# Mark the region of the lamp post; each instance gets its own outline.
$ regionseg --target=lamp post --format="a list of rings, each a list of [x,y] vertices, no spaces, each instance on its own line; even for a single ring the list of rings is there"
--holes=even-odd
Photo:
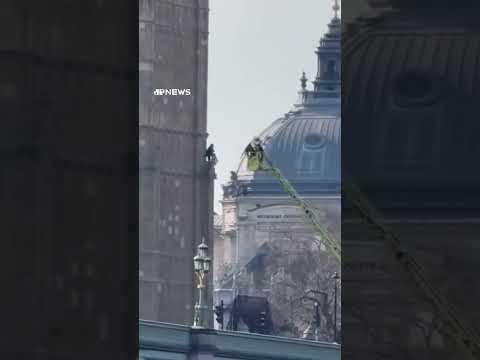
[[[193,327],[197,328],[201,328],[205,327],[205,314],[208,309],[203,298],[204,296],[204,291],[202,291],[206,288],[207,276],[210,269],[211,259],[208,255],[208,247],[205,242],[205,238],[202,237],[202,243],[196,248],[198,249],[197,254],[193,259],[194,265],[194,270],[198,280],[197,289],[198,287],[198,300],[195,306],[195,311],[194,318]]]
[[[338,281],[340,278],[339,274],[336,271],[332,277],[332,278],[334,281],[334,333],[333,342],[337,343],[337,295],[338,285]]]
[[[314,302],[314,320],[315,328],[314,333],[315,341],[319,341],[319,335],[321,325],[320,308],[320,303],[318,299],[314,297],[308,296],[308,294],[312,294],[310,293],[322,295],[323,299],[325,303],[328,296],[326,292],[310,289],[300,298],[303,299],[310,300]]]
[[[321,324],[320,311],[320,305],[318,301],[315,301],[314,307],[315,309],[315,340],[318,341],[319,341],[319,333]]]

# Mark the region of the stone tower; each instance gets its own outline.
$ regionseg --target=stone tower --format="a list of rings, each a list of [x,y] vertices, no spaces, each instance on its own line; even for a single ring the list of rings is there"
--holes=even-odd
[[[206,137],[207,67],[208,33],[208,0],[167,1],[140,0],[139,38],[140,43],[139,120],[140,231],[139,248],[140,257],[139,276],[140,305],[139,313],[141,319],[187,324],[192,322],[195,294],[194,289],[193,258],[196,245],[204,237],[209,245],[213,226],[213,165],[205,160]],[[157,89],[190,89],[191,96],[154,96],[153,91]]]

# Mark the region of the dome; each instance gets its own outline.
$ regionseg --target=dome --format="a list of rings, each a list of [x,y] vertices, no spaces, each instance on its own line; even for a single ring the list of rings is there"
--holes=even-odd
[[[300,82],[299,99],[294,109],[275,121],[258,136],[262,141],[268,163],[279,169],[300,193],[308,194],[329,193],[340,193],[341,161],[340,138],[341,126],[340,113],[341,103],[340,96],[341,34],[340,30],[341,22],[338,16],[338,5],[336,2],[334,17],[328,25],[329,30],[321,39],[316,51],[317,57],[317,74],[313,82],[313,90],[307,90],[307,78],[303,72]],[[247,158],[243,154],[237,174],[238,180],[245,184],[243,194],[254,193],[261,194],[283,192],[279,184],[268,173],[260,171],[252,172],[247,169]]]
[[[480,178],[480,168],[476,165],[480,151],[478,136],[480,125],[476,120],[480,90],[480,33],[478,29],[478,18],[466,9],[464,13],[453,16],[450,10],[433,14],[408,10],[381,14],[375,22],[362,25],[358,32],[345,41],[344,54],[345,71],[343,77],[345,88],[343,110],[346,132],[342,135],[345,142],[343,167],[366,188],[375,188],[377,198],[390,205],[403,203],[407,192],[416,194],[408,197],[410,207],[413,197],[423,204],[434,199],[432,187],[434,183],[444,199],[462,189],[469,201],[475,201],[465,189],[476,186]]]
[[[311,182],[340,183],[340,166],[341,162],[340,139],[341,125],[339,113],[339,105],[333,105],[329,107],[318,107],[311,109],[307,108],[290,112],[274,122],[259,136],[263,143],[266,156],[269,163],[278,168],[289,181],[296,182]],[[238,176],[239,180],[247,180],[266,181],[273,180],[269,175],[263,172],[252,172],[247,169],[247,158],[243,156],[239,167]]]

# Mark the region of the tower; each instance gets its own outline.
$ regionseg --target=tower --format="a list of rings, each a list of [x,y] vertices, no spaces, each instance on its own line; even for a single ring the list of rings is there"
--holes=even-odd
[[[140,237],[139,241],[140,263],[139,279],[140,295],[140,318],[144,319],[191,325],[195,295],[193,258],[197,244],[204,238],[209,245],[213,227],[213,164],[205,161],[206,137],[206,117],[208,26],[208,0],[169,1],[163,0],[155,1],[141,0],[140,5],[140,112],[139,125],[140,179]],[[153,96],[156,88],[169,89],[174,88],[191,89],[191,96]]]
[[[313,82],[313,90],[309,91],[306,87],[306,77],[304,72],[302,75],[299,105],[313,105],[328,101],[327,99],[339,99],[341,92],[341,21],[338,14],[339,8],[338,1],[335,1],[333,8],[335,14],[328,25],[328,30],[320,40],[317,48],[315,52],[317,56],[317,73]]]
[[[320,93],[324,96],[327,94],[336,96],[340,93],[341,53],[340,49],[341,43],[341,21],[338,15],[339,6],[336,0],[333,8],[334,12],[334,16],[328,26],[328,31],[322,38],[316,52],[318,58],[317,75],[314,82],[314,86],[315,92]]]

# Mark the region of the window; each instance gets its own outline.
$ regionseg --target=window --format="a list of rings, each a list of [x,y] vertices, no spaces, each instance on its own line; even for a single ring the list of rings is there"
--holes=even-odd
[[[336,70],[335,61],[331,60],[329,60],[328,63],[327,70],[328,74],[335,74]]]
[[[316,150],[320,149],[324,146],[326,142],[325,137],[319,134],[310,134],[305,137],[304,142],[304,148],[308,150]]]
[[[425,71],[415,70],[409,70],[398,75],[394,82],[393,92],[395,97],[396,104],[400,106],[420,106],[431,105],[436,101],[440,94],[440,83],[435,77]]]

